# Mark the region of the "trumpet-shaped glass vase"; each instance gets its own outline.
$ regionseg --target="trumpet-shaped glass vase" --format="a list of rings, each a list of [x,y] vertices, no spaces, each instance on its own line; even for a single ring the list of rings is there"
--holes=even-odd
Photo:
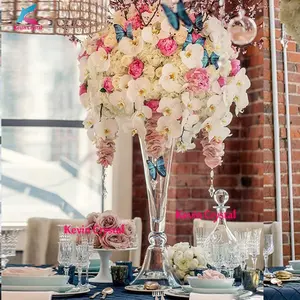
[[[150,232],[148,237],[149,243],[141,270],[134,280],[131,284],[143,284],[148,281],[154,281],[158,282],[162,285],[168,285],[174,287],[180,286],[177,280],[173,275],[167,254],[166,247],[167,237],[165,233],[166,214],[168,195],[168,189],[175,141],[173,141],[169,148],[165,147],[163,151],[160,151],[159,157],[152,157],[148,150],[151,145],[146,144],[145,140],[140,139],[140,143],[142,155],[147,192],[150,221]]]

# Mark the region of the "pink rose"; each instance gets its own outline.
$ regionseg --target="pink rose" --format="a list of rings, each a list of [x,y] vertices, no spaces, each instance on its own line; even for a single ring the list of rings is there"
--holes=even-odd
[[[125,220],[123,221],[122,222],[122,227],[124,224],[124,234],[128,236],[130,240],[130,241],[134,241],[136,236],[136,227],[134,221],[130,220]]]
[[[99,225],[99,229],[103,228],[106,229],[117,228],[119,225],[119,221],[118,216],[111,211],[105,211],[98,216],[97,221],[97,225]]]
[[[112,49],[113,48],[107,47],[104,45],[104,38],[106,37],[101,37],[97,42],[97,50],[98,52],[99,48],[103,48],[107,53],[107,54],[111,53]]]
[[[79,96],[81,96],[83,94],[87,93],[87,87],[86,83],[82,83],[84,84],[80,85]]]
[[[106,232],[103,236],[99,237],[100,243],[103,248],[108,249],[125,249],[130,247],[130,242],[129,238],[126,234],[122,233],[114,233]]]
[[[220,86],[221,87],[222,87],[226,84],[226,80],[225,77],[219,77],[218,82]]]
[[[145,104],[145,106],[147,106],[153,111],[151,112],[156,112],[158,107],[159,107],[159,100],[154,99],[147,101]]]
[[[142,13],[146,12],[151,13],[151,11],[149,5],[144,3],[138,3],[138,7],[141,14]]]
[[[203,273],[203,275],[199,274],[196,276],[200,279],[225,279],[225,276],[221,273],[217,271],[213,270],[209,269],[211,270],[205,270]]]
[[[103,84],[103,88],[107,91],[105,92],[112,93],[114,89],[112,82],[112,79],[110,77],[106,77],[104,80]]]
[[[134,59],[129,66],[128,73],[135,79],[139,78],[142,74],[144,69],[144,63],[139,59]]]
[[[157,46],[160,50],[162,54],[166,56],[170,56],[174,54],[176,51],[178,46],[177,45],[176,41],[172,38],[167,38],[163,39],[160,39],[157,45]]]
[[[86,219],[85,226],[92,228],[94,228],[92,227],[96,224],[98,216],[99,216],[99,213],[93,212],[89,214],[88,215]]]
[[[234,76],[239,72],[240,68],[240,60],[236,59],[232,59],[234,60],[231,60],[231,68],[232,66],[231,74],[229,75]]]
[[[143,23],[141,19],[139,14],[137,12],[137,14],[127,20],[125,24],[125,28],[127,29],[128,25],[131,24],[132,24],[133,31],[134,30],[136,30],[143,27]]]
[[[206,69],[202,68],[194,68],[187,72],[185,76],[185,79],[188,83],[188,89],[193,92],[197,92],[206,91],[209,89],[209,76]]]

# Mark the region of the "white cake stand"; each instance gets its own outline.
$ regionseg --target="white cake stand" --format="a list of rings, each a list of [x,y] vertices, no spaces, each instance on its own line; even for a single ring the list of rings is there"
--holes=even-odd
[[[96,277],[89,279],[89,282],[98,283],[112,283],[112,277],[111,277],[109,261],[112,254],[112,252],[121,251],[129,251],[138,249],[136,248],[127,248],[125,249],[94,249],[94,251],[98,253],[100,258],[100,268],[98,273]]]

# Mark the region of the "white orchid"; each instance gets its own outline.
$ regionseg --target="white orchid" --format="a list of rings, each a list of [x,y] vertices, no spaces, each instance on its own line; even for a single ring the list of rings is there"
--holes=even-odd
[[[235,111],[236,115],[238,115],[238,113],[243,113],[244,110],[249,104],[248,94],[245,92],[240,92],[238,93],[232,94],[233,100],[236,106]]]
[[[229,128],[223,126],[218,122],[217,122],[212,125],[212,129],[208,132],[209,141],[214,140],[215,142],[220,143],[224,141],[229,135],[230,137],[230,132],[231,132]]]
[[[190,69],[195,68],[202,68],[202,62],[204,51],[203,47],[199,44],[189,44],[186,48],[185,50],[181,51],[180,56],[183,63],[185,65]]]
[[[179,45],[183,45],[186,40],[188,32],[184,26],[180,26],[179,30],[175,30],[170,24],[167,18],[164,18],[161,23],[161,27],[162,31],[167,33],[169,35],[167,36],[172,36],[174,39]]]
[[[152,25],[150,25],[146,27],[144,27],[141,34],[144,41],[148,43],[150,43],[156,45],[160,39],[168,38],[169,36],[168,32],[164,31],[163,30],[160,22],[156,22]]]
[[[223,97],[220,95],[214,95],[208,100],[207,105],[209,114],[215,118],[222,118],[230,109],[230,107],[225,104],[224,101]]]
[[[133,79],[132,76],[128,75],[124,75],[120,77],[119,82],[119,87],[121,90],[125,90],[128,89],[128,85],[129,81]]]
[[[159,105],[157,111],[161,113],[165,116],[169,116],[175,119],[179,119],[181,117],[182,113],[182,108],[181,103],[179,98],[172,98],[164,97],[160,100]]]
[[[94,129],[96,136],[103,139],[110,138],[108,139],[113,139],[115,138],[118,131],[118,125],[116,120],[114,119],[104,119],[94,125]]]
[[[109,102],[119,110],[121,111],[125,111],[127,114],[131,114],[133,111],[133,103],[128,99],[126,91],[115,91],[109,95]]]
[[[146,130],[144,122],[140,117],[133,117],[130,121],[126,122],[125,122],[123,127],[125,132],[131,132],[132,136],[134,136],[137,134],[138,134],[140,138],[144,139],[146,134]]]
[[[186,108],[190,111],[198,111],[201,107],[201,100],[192,96],[189,92],[184,92],[181,97],[182,101]]]
[[[163,135],[166,135],[170,137],[171,138],[178,138],[181,134],[182,130],[181,128],[181,124],[176,120],[171,117],[167,116],[162,116],[164,117],[159,118],[157,124],[157,131]]]
[[[92,73],[106,72],[109,69],[110,65],[110,57],[104,49],[100,47],[98,51],[92,53],[89,57],[87,63],[88,70]]]
[[[143,51],[144,46],[144,42],[140,35],[137,37],[136,37],[132,40],[126,37],[125,37],[119,42],[118,46],[120,51],[126,55],[135,56],[136,56]]]
[[[88,129],[89,128],[90,128],[95,124],[98,122],[99,122],[99,116],[94,112],[90,110],[91,111],[89,111],[87,116],[83,122],[84,128]]]
[[[127,97],[133,102],[135,102],[136,109],[140,109],[145,99],[147,99],[148,94],[150,93],[151,85],[150,81],[147,78],[141,77],[136,80],[131,79],[128,83]]]
[[[233,118],[233,116],[231,112],[229,111],[225,113],[223,117],[222,117],[220,121],[221,121],[221,125],[224,126],[228,126],[231,122]]]
[[[150,119],[152,116],[152,111],[148,106],[142,105],[144,106],[140,106],[142,107],[134,113],[134,116],[143,120]]]
[[[179,82],[179,69],[172,64],[166,64],[162,69],[162,75],[160,78],[159,82],[163,88],[165,90],[170,93],[175,92],[179,93],[182,87],[182,86]]]
[[[88,75],[87,62],[88,60],[86,56],[85,56],[81,58],[79,64],[79,72],[80,76],[79,77],[80,83],[82,83],[87,79]]]
[[[237,90],[240,92],[246,92],[246,90],[250,88],[251,84],[249,77],[246,74],[246,69],[244,68],[242,68],[236,75],[230,83],[230,85],[232,85],[236,86]]]

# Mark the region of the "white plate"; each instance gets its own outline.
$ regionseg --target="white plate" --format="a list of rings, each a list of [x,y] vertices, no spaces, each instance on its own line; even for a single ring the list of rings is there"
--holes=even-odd
[[[66,292],[75,287],[76,286],[72,285],[68,284],[70,285],[58,286],[13,286],[5,285],[7,286],[2,285],[2,290],[5,291],[51,291],[59,293],[63,293]]]
[[[293,274],[300,275],[300,270],[288,269],[288,268],[284,270],[287,271]]]
[[[51,296],[53,297],[58,298],[68,297],[72,297],[78,295],[86,294],[86,293],[90,292],[90,289],[88,289],[84,290],[75,292],[69,292],[59,293],[55,293]]]
[[[170,289],[166,291],[165,290],[165,295],[180,298],[184,298],[189,299],[189,297],[190,293],[185,292],[181,289]],[[239,297],[239,299],[242,299],[247,298],[253,294],[251,291],[242,290],[238,290],[237,294]],[[216,294],[215,292],[212,294]]]
[[[234,282],[234,279],[227,278],[221,279],[201,279],[195,276],[189,276],[188,275],[187,280],[189,284],[192,288],[200,288],[219,289],[227,289],[232,287]]]
[[[257,292],[262,293],[264,293],[264,287],[262,286],[257,288]]]
[[[279,279],[283,282],[300,282],[300,277],[293,277],[289,279]],[[264,280],[265,282],[269,282],[272,280],[269,278],[265,278]]]
[[[161,288],[156,290],[148,290],[144,289],[144,285],[130,285],[125,287],[125,290],[133,292],[140,292],[151,293],[155,291],[165,291],[169,289],[171,288],[168,286],[161,286]]]
[[[14,286],[64,286],[68,283],[69,276],[61,275],[55,275],[53,276],[43,276],[39,277],[37,276],[33,277],[25,276],[2,276],[2,281],[4,286],[9,286],[7,285]]]
[[[190,292],[202,294],[237,294],[239,289],[239,287],[233,287],[222,289],[217,289],[199,288],[193,288],[189,286],[183,287],[183,289],[186,292]]]

